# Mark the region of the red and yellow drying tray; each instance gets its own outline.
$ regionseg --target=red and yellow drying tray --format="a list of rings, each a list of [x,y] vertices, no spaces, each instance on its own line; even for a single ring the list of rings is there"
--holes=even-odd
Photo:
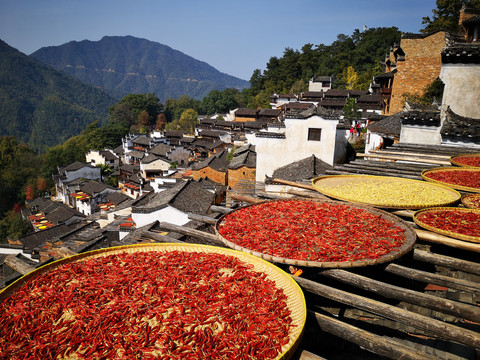
[[[302,291],[290,275],[268,262],[248,254],[216,247],[190,244],[145,244],[103,249],[77,255],[48,264],[26,275],[0,292],[0,358],[16,359],[31,358],[80,358],[205,359],[209,358],[230,359],[240,354],[249,359],[281,359],[291,357],[301,338],[306,318],[306,307]]]

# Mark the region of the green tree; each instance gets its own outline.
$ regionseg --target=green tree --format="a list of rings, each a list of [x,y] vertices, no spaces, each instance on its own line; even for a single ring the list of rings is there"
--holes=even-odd
[[[7,212],[5,217],[0,220],[0,243],[7,243],[7,239],[17,239],[29,233],[33,230],[30,223],[24,220],[19,212],[13,210]]]
[[[354,98],[349,98],[346,104],[343,109],[345,119],[349,120],[353,120],[360,119],[361,115],[359,108]]]
[[[426,25],[420,31],[424,33],[430,33],[439,30],[443,30],[455,33],[459,32],[459,17],[462,6],[473,7],[480,7],[480,0],[437,0],[436,3],[437,8],[432,10],[433,14],[433,18],[427,17],[423,17],[422,24]]]
[[[195,132],[195,128],[198,123],[198,114],[195,110],[191,109],[186,109],[182,114],[180,118],[179,124],[182,130],[184,130],[192,134]]]

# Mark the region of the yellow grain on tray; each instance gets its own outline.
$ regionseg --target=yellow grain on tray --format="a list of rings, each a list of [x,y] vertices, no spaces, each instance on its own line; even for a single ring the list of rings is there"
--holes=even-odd
[[[340,175],[338,176],[327,176],[318,178],[313,180],[313,185],[316,190],[326,195],[334,198],[353,202],[357,202],[381,207],[404,208],[415,208],[439,206],[443,206],[457,202],[460,198],[460,194],[447,187],[421,181],[401,178],[382,176],[354,175]]]

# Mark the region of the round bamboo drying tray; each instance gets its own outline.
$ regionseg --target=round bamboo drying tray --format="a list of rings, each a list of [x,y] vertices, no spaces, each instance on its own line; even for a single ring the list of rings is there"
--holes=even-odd
[[[462,196],[461,201],[463,205],[467,208],[474,209],[480,209],[480,193],[473,193],[471,194],[466,194]]]
[[[33,281],[39,275],[55,269],[62,265],[77,262],[81,262],[96,258],[119,254],[132,254],[142,252],[170,252],[174,251],[185,252],[213,254],[220,254],[235,258],[249,266],[253,266],[253,271],[265,274],[267,280],[274,281],[276,289],[282,289],[286,297],[286,305],[290,311],[291,323],[292,325],[289,330],[289,341],[281,347],[281,351],[275,359],[289,359],[295,351],[301,339],[306,319],[306,306],[304,296],[301,289],[292,277],[279,268],[273,265],[268,262],[246,253],[236,251],[212,246],[191,244],[136,244],[138,245],[122,246],[92,251],[76,255],[47,264],[33,271],[19,279],[4,289],[0,293],[0,304],[10,296],[21,290],[22,286],[31,280]],[[241,354],[243,349],[238,349]],[[61,288],[61,284],[59,284],[58,288]],[[257,324],[260,326],[266,324]],[[61,341],[60,337],[57,341]]]
[[[364,258],[360,260],[348,261],[311,261],[285,257],[263,253],[254,249],[243,247],[228,239],[221,235],[219,231],[219,226],[224,220],[226,216],[242,209],[253,207],[276,202],[281,202],[287,200],[274,200],[263,203],[250,205],[234,211],[219,218],[214,229],[218,238],[225,244],[231,248],[237,250],[262,258],[271,262],[307,267],[328,268],[342,268],[361,267],[379,264],[389,262],[402,256],[410,251],[414,246],[416,239],[416,234],[413,228],[408,224],[396,216],[382,210],[373,208],[359,204],[349,204],[333,201],[327,201],[308,199],[310,200],[295,200],[302,201],[346,206],[350,209],[360,209],[365,210],[368,214],[373,214],[391,222],[403,229],[405,238],[403,243],[400,247],[393,249],[389,252],[377,258]],[[289,211],[285,211],[285,215],[289,216]],[[281,242],[282,238],[280,234],[278,241]],[[358,232],[362,231],[359,224]],[[262,226],[268,226],[263,224]]]
[[[447,186],[429,183],[422,181],[395,177],[366,175],[333,175],[319,177],[312,180],[312,184],[315,189],[321,193],[334,199],[363,204],[385,209],[419,209],[428,207],[443,206],[449,206],[458,203],[461,197],[461,194]]]
[[[438,207],[434,208],[423,209],[416,212],[413,216],[414,222],[419,226],[423,228],[439,234],[463,240],[476,243],[480,243],[480,222],[478,225],[479,232],[479,236],[472,236],[455,232],[442,229],[428,224],[418,219],[418,216],[422,214],[429,213],[449,211],[463,213],[474,213],[480,216],[480,210],[473,209],[469,209],[453,207]]]
[[[480,192],[480,168],[468,167],[440,167],[422,171],[421,175],[423,179],[429,182],[443,185],[447,186],[453,189],[461,190],[471,192]],[[478,177],[478,186],[473,187],[465,185],[447,182],[430,178],[429,174],[439,173],[440,172],[449,172],[458,174],[467,172],[473,177]],[[443,206],[448,206],[447,204]]]
[[[469,165],[461,162],[460,158],[476,158],[479,163],[480,164],[480,153],[475,153],[477,154],[461,154],[455,155],[450,157],[450,160],[451,164],[462,167],[480,168],[480,165],[475,165]]]

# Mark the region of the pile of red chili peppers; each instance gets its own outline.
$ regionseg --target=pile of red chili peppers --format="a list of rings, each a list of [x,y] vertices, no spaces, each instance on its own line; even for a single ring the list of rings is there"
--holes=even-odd
[[[456,156],[455,159],[455,163],[461,164],[466,166],[479,167],[480,167],[480,155],[475,155],[477,156]]]
[[[437,229],[467,236],[480,237],[480,212],[475,210],[469,211],[463,211],[452,209],[445,210],[437,210],[435,209],[422,211],[417,216],[417,220],[427,225]]]
[[[265,254],[291,259],[322,262],[342,262],[369,259],[376,259],[402,246],[406,239],[403,228],[399,227],[395,223],[369,211],[347,205],[296,200],[288,200],[263,203],[243,208],[226,215],[218,227],[218,232],[226,239],[242,247]]]
[[[166,252],[149,252],[125,253],[85,260],[59,266],[30,280],[0,305],[0,359],[53,359],[57,358],[100,359],[126,358],[131,359],[274,359],[289,341],[289,330],[293,326],[285,295],[265,273],[253,270],[253,266],[233,256],[213,253],[170,251]]]
[[[480,169],[478,170],[455,168],[457,169],[441,170],[433,171],[425,173],[425,177],[447,184],[460,186],[478,189],[480,189]]]

